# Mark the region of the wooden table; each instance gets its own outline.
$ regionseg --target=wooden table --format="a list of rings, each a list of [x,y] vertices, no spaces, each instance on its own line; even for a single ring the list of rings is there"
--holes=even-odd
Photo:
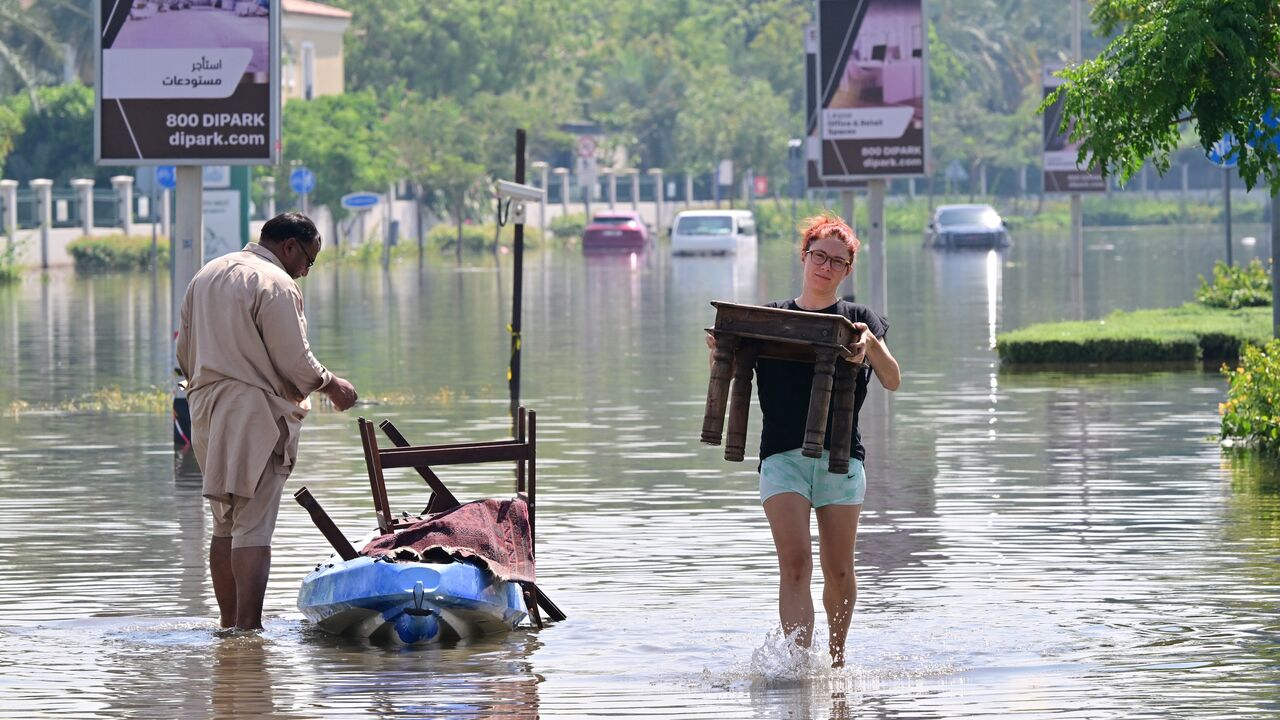
[[[854,364],[836,360],[853,357],[847,346],[856,341],[858,335],[850,321],[842,315],[806,312],[714,301],[717,312],[714,326],[706,329],[714,336],[715,344],[701,438],[702,443],[717,445],[721,444],[727,403],[729,414],[725,460],[743,461],[753,373],[757,359],[766,358],[815,363],[802,454],[815,459],[822,454],[829,406],[834,391],[836,401],[832,429],[833,435],[828,470],[834,473],[848,473],[854,404]]]

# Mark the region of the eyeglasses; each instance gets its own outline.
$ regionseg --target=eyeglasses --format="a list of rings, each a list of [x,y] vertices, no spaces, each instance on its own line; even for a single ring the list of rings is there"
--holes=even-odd
[[[849,268],[854,262],[850,259],[848,260],[832,256],[821,250],[805,250],[805,256],[811,256],[819,267],[829,263],[833,271],[842,272]]]
[[[304,255],[307,259],[307,268],[310,269],[314,265],[315,261],[315,257],[309,254],[305,249],[303,243],[295,238],[295,242]]]

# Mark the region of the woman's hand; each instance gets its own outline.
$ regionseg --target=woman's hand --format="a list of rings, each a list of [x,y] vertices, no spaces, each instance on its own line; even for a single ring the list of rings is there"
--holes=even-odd
[[[858,322],[853,323],[857,337],[856,341],[847,347],[853,353],[852,357],[846,358],[849,362],[860,365],[866,363],[866,358],[868,343],[875,343],[876,339],[866,323]]]

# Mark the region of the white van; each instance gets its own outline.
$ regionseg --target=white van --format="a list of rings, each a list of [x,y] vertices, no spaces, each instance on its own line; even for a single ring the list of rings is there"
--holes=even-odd
[[[754,250],[757,244],[756,225],[753,214],[746,210],[695,210],[679,212],[674,221],[671,233],[671,245],[673,254],[679,255],[692,254],[716,254],[737,253],[744,250]]]

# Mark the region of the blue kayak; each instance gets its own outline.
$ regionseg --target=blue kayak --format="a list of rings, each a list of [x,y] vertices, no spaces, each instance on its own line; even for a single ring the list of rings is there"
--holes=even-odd
[[[528,615],[519,583],[496,579],[488,570],[460,561],[442,563],[391,561],[360,556],[344,561],[334,557],[303,578],[297,605],[306,618],[326,632],[356,638],[366,638],[374,642],[414,644],[458,641],[513,629]]]

